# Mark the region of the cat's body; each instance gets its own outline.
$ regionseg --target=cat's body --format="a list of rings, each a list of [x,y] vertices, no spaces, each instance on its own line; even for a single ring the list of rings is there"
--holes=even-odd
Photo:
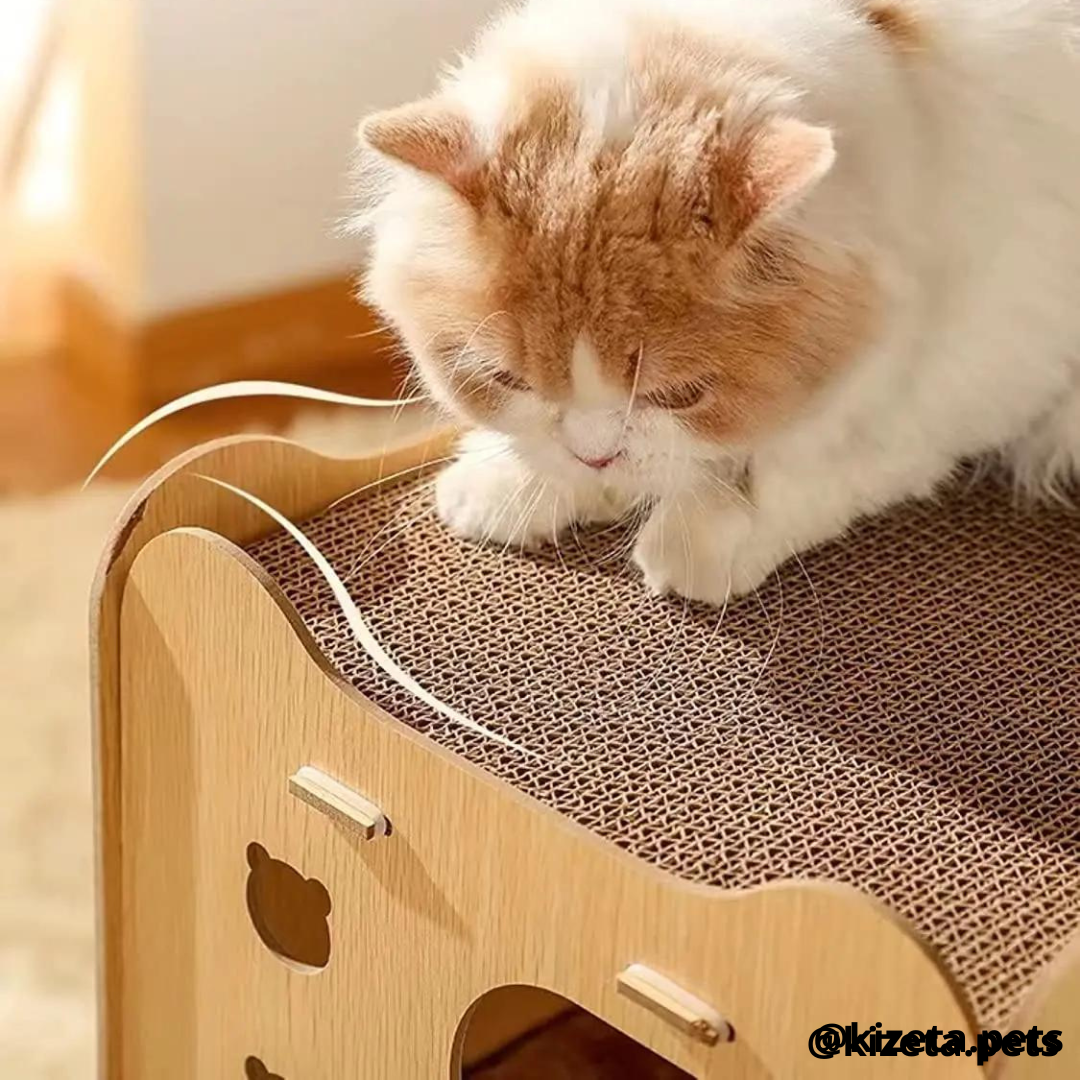
[[[930,491],[965,457],[1003,455],[1029,489],[1066,488],[1080,473],[1080,3],[1070,0],[657,0],[608,0],[593,7],[559,0],[534,0],[490,30],[434,102],[373,119],[365,133],[376,149],[411,166],[395,172],[373,215],[376,241],[368,291],[402,331],[433,391],[484,428],[440,481],[439,508],[449,525],[470,536],[510,542],[543,541],[575,521],[601,520],[647,504],[634,557],[652,588],[716,602],[756,586],[790,556],[843,533],[855,518]]]

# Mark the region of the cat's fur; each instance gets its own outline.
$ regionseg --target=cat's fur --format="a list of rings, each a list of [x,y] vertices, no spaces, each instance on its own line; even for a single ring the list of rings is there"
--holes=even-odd
[[[715,602],[757,586],[792,554],[839,535],[859,516],[932,491],[964,457],[993,454],[1007,458],[1026,487],[1057,492],[1080,473],[1080,2],[1058,0],[532,0],[495,21],[432,98],[366,120],[361,136],[384,167],[369,171],[375,193],[365,220],[375,235],[366,293],[400,331],[433,395],[480,428],[438,483],[438,505],[445,522],[467,536],[525,544],[550,538],[573,522],[601,520],[647,506],[634,556],[651,588]]]

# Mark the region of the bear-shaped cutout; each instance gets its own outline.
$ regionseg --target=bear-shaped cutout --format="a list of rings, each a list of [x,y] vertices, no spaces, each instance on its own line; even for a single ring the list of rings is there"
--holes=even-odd
[[[251,1055],[245,1062],[245,1074],[246,1080],[284,1080],[278,1075],[270,1072],[260,1059]]]
[[[247,907],[254,927],[263,944],[280,958],[307,972],[314,972],[325,968],[330,959],[331,939],[328,921],[332,906],[329,894],[321,881],[306,878],[287,863],[273,858],[260,844],[252,842],[247,849],[247,862],[250,869],[246,891]]]

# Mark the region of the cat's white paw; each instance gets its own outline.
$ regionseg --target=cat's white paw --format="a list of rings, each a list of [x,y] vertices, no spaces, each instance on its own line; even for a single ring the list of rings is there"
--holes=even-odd
[[[560,510],[560,501],[555,491],[529,471],[520,461],[506,454],[486,459],[480,455],[467,454],[443,471],[436,480],[436,506],[439,517],[448,528],[465,539],[531,549],[553,539],[568,523]]]
[[[635,564],[641,569],[647,587],[657,595],[677,594],[688,599],[718,606],[755,590],[772,574],[781,561],[774,545],[761,542],[750,514],[739,508],[660,503],[638,536],[633,555]]]

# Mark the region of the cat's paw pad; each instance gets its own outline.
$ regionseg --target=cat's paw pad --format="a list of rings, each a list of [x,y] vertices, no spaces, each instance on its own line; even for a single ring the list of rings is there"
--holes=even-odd
[[[646,586],[656,595],[674,594],[692,600],[719,606],[756,589],[774,572],[778,562],[770,546],[757,542],[748,516],[740,511],[717,511],[705,513],[699,511],[669,512],[658,510],[642,529],[635,546],[633,558],[643,575]]]
[[[468,456],[453,463],[440,474],[436,482],[436,507],[439,518],[454,533],[469,540],[525,548],[536,547],[554,537],[558,524],[551,500],[539,487],[540,481],[529,475],[519,462],[506,456],[484,461]]]

